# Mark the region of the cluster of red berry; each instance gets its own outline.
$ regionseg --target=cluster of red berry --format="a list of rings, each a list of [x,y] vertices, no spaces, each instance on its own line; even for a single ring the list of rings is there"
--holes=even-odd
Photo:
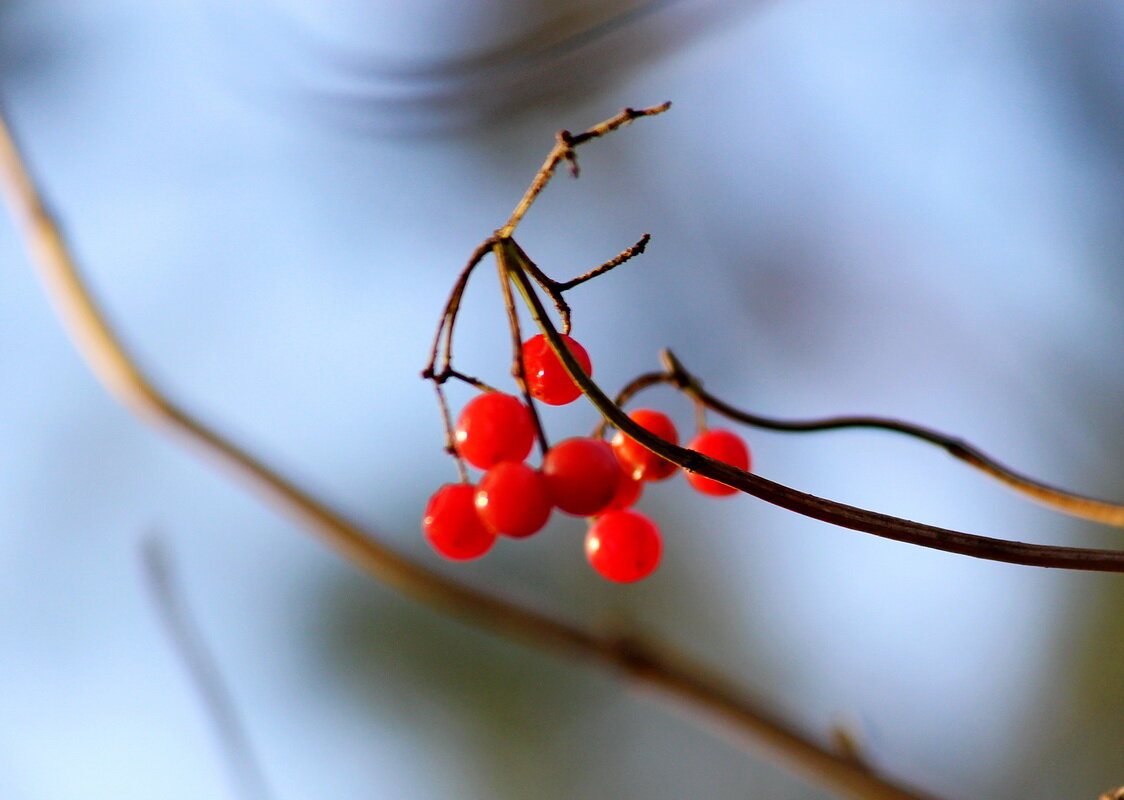
[[[492,548],[499,535],[523,539],[543,529],[554,509],[592,520],[585,541],[586,556],[595,570],[609,580],[625,583],[640,580],[657,569],[663,546],[658,527],[648,518],[633,509],[645,482],[667,480],[678,467],[619,432],[610,443],[598,438],[576,437],[559,442],[547,451],[538,470],[526,464],[537,432],[529,407],[516,397],[491,390],[475,397],[462,410],[453,433],[457,455],[486,473],[475,486],[467,482],[445,484],[430,498],[423,520],[423,531],[436,552],[455,561],[479,557]],[[521,357],[530,396],[550,406],[573,402],[581,393],[541,333],[523,343]],[[728,430],[712,429],[700,432],[689,448],[748,471],[750,456],[743,439]],[[663,412],[640,408],[629,415],[633,421],[671,443],[678,444],[677,428]],[[737,490],[690,472],[686,478],[699,492],[718,496],[734,494]],[[585,371],[591,374],[591,362],[584,348],[568,336],[562,338]]]

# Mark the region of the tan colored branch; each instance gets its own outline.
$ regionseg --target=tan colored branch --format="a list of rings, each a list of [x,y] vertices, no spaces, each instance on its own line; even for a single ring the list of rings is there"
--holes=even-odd
[[[0,114],[0,184],[14,217],[19,221],[35,267],[73,341],[99,379],[122,402],[144,419],[173,433],[212,459],[363,571],[415,600],[513,639],[590,663],[625,676],[636,685],[661,695],[687,710],[703,727],[716,727],[731,739],[836,794],[853,800],[926,800],[927,795],[897,785],[814,742],[703,670],[671,655],[659,654],[631,639],[598,635],[451,580],[392,551],[365,531],[184,410],[158,389],[132,358],[83,281],[57,224],[48,212],[22,158],[5,119]]]

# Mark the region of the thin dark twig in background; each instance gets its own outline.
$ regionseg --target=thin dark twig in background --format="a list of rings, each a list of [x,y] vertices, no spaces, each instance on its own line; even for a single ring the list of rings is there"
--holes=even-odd
[[[214,730],[238,795],[246,800],[271,800],[265,778],[238,713],[232,696],[224,681],[216,661],[208,650],[199,628],[191,617],[182,588],[179,584],[165,542],[158,534],[149,534],[140,541],[140,554],[145,580],[161,623],[200,697]]]

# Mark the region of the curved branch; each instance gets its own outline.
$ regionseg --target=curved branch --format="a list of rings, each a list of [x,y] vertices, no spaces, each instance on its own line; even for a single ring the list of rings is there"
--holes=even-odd
[[[679,466],[789,510],[843,527],[898,541],[983,559],[1031,566],[1124,573],[1124,551],[1039,545],[966,533],[915,522],[814,496],[741,470],[688,449],[670,443],[636,424],[593,382],[566,348],[524,270],[513,268],[529,258],[511,238],[501,238],[497,243],[497,255],[503,251],[517,285],[534,319],[573,379],[608,422],[645,447]]]
[[[363,571],[400,592],[441,611],[522,642],[584,660],[626,676],[641,687],[664,695],[687,708],[703,726],[720,725],[732,738],[840,796],[862,800],[926,800],[928,796],[890,782],[819,745],[705,671],[671,655],[659,654],[630,639],[596,634],[449,579],[394,552],[345,517],[300,488],[174,403],[151,382],[123,345],[80,276],[62,234],[43,203],[3,116],[0,112],[0,185],[15,218],[19,221],[38,272],[76,346],[98,378],[123,403],[146,420],[177,435],[228,470]],[[518,279],[526,278],[521,270],[513,271]]]
[[[709,409],[732,420],[754,427],[781,432],[805,433],[857,428],[894,432],[935,445],[949,454],[1001,482],[1016,492],[1057,511],[1115,527],[1124,527],[1124,504],[1091,497],[1048,484],[1006,466],[967,441],[918,424],[883,417],[860,415],[848,415],[809,420],[783,420],[753,413],[733,406],[705,390],[700,380],[685,368],[672,351],[664,349],[660,354],[667,370],[640,375],[624,387],[613,400],[620,407],[639,392],[655,384],[672,384]],[[604,419],[598,430],[605,425]]]
[[[687,373],[669,351],[665,351],[681,374],[674,378],[687,394],[723,416],[759,428],[790,432],[810,432],[856,428],[879,429],[903,434],[938,446],[954,457],[998,480],[1013,490],[1050,508],[1075,516],[1113,526],[1124,527],[1124,505],[1076,493],[1045,483],[1006,466],[966,441],[923,426],[903,421],[871,416],[843,416],[803,421],[781,420],[750,413],[733,407],[706,391],[694,377]]]

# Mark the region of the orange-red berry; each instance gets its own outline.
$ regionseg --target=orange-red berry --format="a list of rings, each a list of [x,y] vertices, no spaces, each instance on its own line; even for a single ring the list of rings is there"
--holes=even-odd
[[[475,508],[486,526],[494,532],[517,538],[527,537],[539,531],[546,523],[552,511],[552,506],[545,482],[540,473],[522,462],[506,461],[493,466],[482,478],[475,493]]]
[[[618,485],[616,494],[605,510],[622,510],[634,506],[638,501],[643,491],[644,482],[633,478],[628,475],[623,475]]]
[[[571,402],[581,395],[581,390],[573,380],[543,334],[538,334],[522,344],[522,356],[524,375],[530,394],[537,399],[549,405],[563,405]],[[560,334],[561,338],[587,374],[592,375],[592,366],[588,353],[579,343],[565,334]]]
[[[648,450],[619,430],[612,440],[612,446],[626,473],[635,479],[646,481],[658,481],[670,477],[677,468],[675,464]],[[669,417],[661,412],[649,409],[636,409],[629,414],[629,419],[672,444],[678,444],[678,434],[674,424]]]
[[[430,499],[425,510],[422,523],[423,532],[433,549],[442,556],[454,560],[466,560],[476,558],[487,552],[496,541],[496,533],[488,529],[478,515],[474,504],[475,487],[466,483],[442,485]]]
[[[750,469],[750,454],[747,446],[739,435],[724,429],[710,429],[701,433],[690,442],[687,448],[746,471]],[[693,472],[687,472],[687,479],[691,486],[702,493],[714,496],[727,496],[739,493],[736,489]]]
[[[589,528],[585,542],[586,555],[593,568],[604,577],[614,582],[627,583],[639,580],[651,574],[658,566],[662,551],[662,542],[658,528],[650,519],[634,510],[609,511],[597,518]]]
[[[542,473],[554,505],[566,513],[581,516],[592,516],[606,509],[616,496],[620,483],[626,478],[609,444],[600,439],[577,437],[559,442],[549,450],[543,460]]]
[[[530,452],[536,434],[529,409],[517,397],[494,391],[478,395],[466,404],[459,417],[454,432],[454,442],[457,452],[474,466],[483,469],[488,469],[502,461],[522,461]]]

